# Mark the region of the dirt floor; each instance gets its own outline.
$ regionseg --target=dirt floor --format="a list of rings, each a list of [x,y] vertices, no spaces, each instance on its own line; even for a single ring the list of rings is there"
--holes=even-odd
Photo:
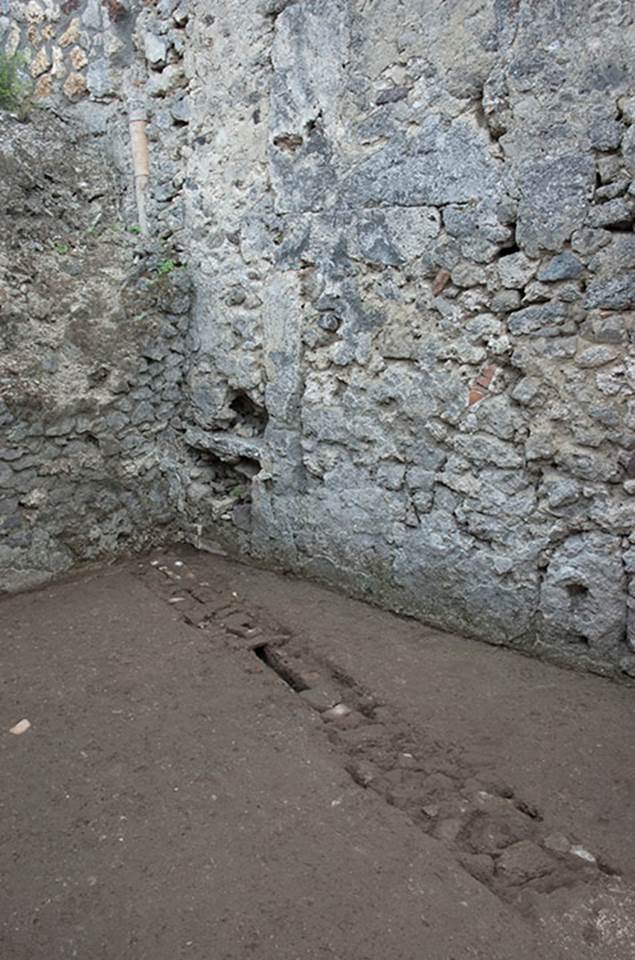
[[[428,629],[311,584],[178,547],[0,602],[0,762],[2,773],[0,804],[0,960],[243,960],[632,960],[635,956],[635,764],[633,760],[633,689]],[[9,732],[23,718],[32,726],[20,735]]]

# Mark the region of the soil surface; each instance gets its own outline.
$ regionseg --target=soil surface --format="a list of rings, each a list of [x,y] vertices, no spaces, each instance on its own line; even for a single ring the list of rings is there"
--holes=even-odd
[[[597,677],[575,674],[503,650],[442,634],[305,582],[178,547],[0,602],[0,763],[3,775],[0,802],[0,957],[4,960],[179,960],[468,960],[631,960],[635,955],[635,774],[632,739],[634,690]],[[22,719],[31,722],[25,733],[10,733]]]

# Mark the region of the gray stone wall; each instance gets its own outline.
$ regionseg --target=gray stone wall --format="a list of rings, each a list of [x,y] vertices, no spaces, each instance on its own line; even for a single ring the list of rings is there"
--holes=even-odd
[[[633,8],[629,2],[474,2],[315,0],[213,3],[196,4],[197,28],[189,54],[195,148],[188,168],[189,256],[198,293],[193,321],[198,347],[188,379],[194,445],[221,458],[246,456],[263,468],[252,480],[252,531],[243,535],[243,549],[424,619],[483,638],[588,663],[628,663],[635,632],[627,585],[634,569],[635,469],[635,310]]]
[[[87,483],[81,528],[94,530],[99,549],[85,535],[68,537],[59,513],[23,506],[19,490],[9,490],[11,511],[42,544],[37,564],[26,546],[11,541],[0,563],[50,571],[80,559],[176,535],[324,579],[372,601],[469,634],[603,670],[635,671],[635,316],[633,7],[629,0],[452,0],[195,0],[123,5],[118,15],[105,0],[70,11],[82,24],[100,8],[101,25],[89,27],[85,90],[70,97],[55,83],[40,93],[85,131],[116,171],[117,220],[135,226],[125,106],[133,98],[148,108],[152,168],[148,196],[151,236],[99,247],[110,269],[90,271],[95,258],[83,260],[81,283],[101,289],[91,334],[105,343],[106,386],[75,378],[74,393],[93,402],[92,457],[116,412],[118,447],[99,467],[117,486],[110,513],[93,508],[94,474],[73,460],[74,484]],[[36,416],[15,413],[14,431],[34,419],[38,462],[22,496],[29,496],[61,445],[79,453],[85,421],[61,404],[62,440],[53,440]],[[30,338],[37,361],[46,354],[46,325],[24,301],[28,337],[15,335],[16,357]],[[69,303],[60,309],[53,363],[75,346]],[[66,381],[54,369],[41,392],[48,403]],[[138,365],[124,394],[109,389],[129,363]],[[59,270],[47,247],[38,275]],[[58,550],[68,550],[63,563],[43,563]],[[150,463],[147,487],[134,471]],[[133,308],[122,307],[122,291],[132,291]],[[150,419],[135,423],[139,403]],[[131,488],[143,506],[126,502]],[[169,259],[177,269],[159,273]]]
[[[0,33],[6,55],[18,52],[33,83],[26,98],[26,123],[4,114],[0,124],[0,592],[36,585],[82,561],[115,556],[182,536],[186,488],[198,466],[183,444],[183,382],[186,373],[191,285],[182,257],[183,212],[178,201],[187,118],[181,51],[188,19],[184,8],[155,9],[111,0],[31,0],[27,3],[6,0]],[[130,105],[146,111],[153,170],[145,197],[150,225],[149,236],[139,234],[128,121]]]
[[[18,54],[23,62],[25,75],[31,79],[32,96],[39,101],[56,101],[62,106],[79,102],[87,96],[99,101],[120,95],[125,74],[133,55],[133,32],[138,10],[138,3],[129,4],[128,0],[2,0],[0,7],[0,46],[8,56]]]
[[[5,591],[35,585],[83,560],[107,557],[179,535],[179,414],[190,298],[189,281],[178,268],[163,275],[159,257],[139,249],[118,215],[119,178],[93,140],[72,123],[36,111],[28,123],[0,119],[0,270],[2,289],[0,345],[0,585]]]

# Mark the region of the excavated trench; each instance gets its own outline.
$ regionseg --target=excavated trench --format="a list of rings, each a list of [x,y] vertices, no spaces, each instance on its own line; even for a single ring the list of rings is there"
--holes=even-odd
[[[329,659],[315,655],[288,629],[223,585],[206,579],[195,559],[169,559],[165,554],[137,567],[138,575],[191,625],[209,633],[214,641],[253,658],[253,670],[272,673],[285,688],[321,717],[322,734],[357,787],[375,792],[385,803],[404,812],[415,826],[449,847],[465,870],[505,902],[521,907],[528,892],[550,894],[562,889],[592,885],[602,877],[620,873],[605,858],[558,831],[540,809],[503,781],[493,778],[490,767],[481,768],[466,759],[459,745],[426,735],[406,721],[398,710]]]

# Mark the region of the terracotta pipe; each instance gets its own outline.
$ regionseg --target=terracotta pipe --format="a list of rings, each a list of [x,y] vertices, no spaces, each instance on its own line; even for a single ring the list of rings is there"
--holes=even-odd
[[[142,234],[147,234],[147,221],[145,205],[145,193],[150,173],[148,142],[146,133],[147,121],[146,111],[141,105],[132,103],[129,109],[129,123],[135,183],[135,189],[138,219],[138,224]]]

